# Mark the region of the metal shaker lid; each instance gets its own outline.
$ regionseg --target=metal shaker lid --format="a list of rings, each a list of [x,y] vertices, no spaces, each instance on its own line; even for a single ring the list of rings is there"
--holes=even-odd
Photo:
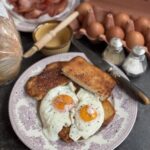
[[[135,48],[134,46],[132,50],[135,55],[139,56],[144,55],[146,51],[146,47],[142,46],[135,46]]]
[[[114,37],[110,40],[110,46],[114,47],[117,51],[121,51],[123,46],[122,40],[120,38]]]

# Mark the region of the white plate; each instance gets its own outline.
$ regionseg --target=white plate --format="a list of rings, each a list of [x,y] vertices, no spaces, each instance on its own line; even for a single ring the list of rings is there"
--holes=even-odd
[[[80,142],[68,144],[60,140],[56,142],[50,142],[43,136],[42,130],[41,123],[39,119],[37,107],[39,103],[27,95],[24,89],[25,84],[30,77],[37,74],[41,72],[46,65],[53,62],[58,61],[70,60],[72,58],[76,56],[82,56],[87,59],[83,53],[64,53],[66,54],[61,54],[49,57],[46,58],[38,62],[33,65],[23,73],[14,86],[10,96],[9,103],[9,114],[12,126],[14,130],[23,143],[31,149],[36,150],[80,150],[111,150],[115,148],[123,142],[130,132],[135,122],[137,114],[137,102],[131,99],[123,90],[116,86],[112,93],[114,106],[116,110],[116,114],[114,118],[111,123],[100,131],[95,135],[88,139]]]
[[[28,32],[32,32],[38,24],[39,24],[46,21],[51,20],[62,20],[66,18],[70,13],[74,11],[75,7],[80,3],[80,0],[68,0],[68,5],[65,10],[61,13],[53,17],[51,17],[48,15],[47,14],[45,15],[40,16],[38,19],[27,19],[25,18],[13,11],[13,5],[10,4],[6,1],[8,0],[2,0],[2,1],[7,9],[9,11],[13,18],[16,26],[19,31]]]

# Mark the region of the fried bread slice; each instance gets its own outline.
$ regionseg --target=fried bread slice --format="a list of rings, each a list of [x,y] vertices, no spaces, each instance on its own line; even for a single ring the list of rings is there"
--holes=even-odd
[[[61,71],[61,70],[63,66],[66,62],[55,62],[46,66],[42,72],[38,75],[31,77],[27,82],[25,86],[25,89],[28,94],[32,97],[33,97],[37,100],[41,100],[45,96],[48,91],[49,90],[59,85],[63,85],[69,82],[69,79],[62,74]]]
[[[109,124],[114,117],[116,112],[115,113],[115,108],[114,107],[109,100],[104,100],[103,102],[102,100],[102,105],[104,109],[104,119],[103,126],[105,126]]]
[[[107,100],[104,100],[102,103],[102,105],[104,109],[104,121],[102,125],[102,126],[106,126],[111,122],[115,115],[115,111],[114,106],[111,104],[112,103]],[[59,135],[60,139],[61,139],[66,142],[68,143],[73,141],[69,136],[70,131],[70,127],[63,127],[63,128],[59,133]]]
[[[102,100],[107,99],[110,95],[112,90],[116,84],[115,80],[108,74],[95,66],[86,61],[85,59],[79,56],[75,57],[67,63],[62,68],[63,74],[72,80],[76,83],[88,90],[94,93],[99,95],[100,96]]]

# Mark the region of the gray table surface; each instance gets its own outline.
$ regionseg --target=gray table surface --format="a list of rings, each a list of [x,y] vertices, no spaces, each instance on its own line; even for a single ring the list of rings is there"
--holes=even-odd
[[[12,128],[10,122],[8,114],[8,106],[9,96],[12,89],[15,83],[16,80],[9,84],[5,86],[0,87],[0,150],[26,150],[28,149],[18,138]],[[138,104],[138,113],[137,117],[136,122],[131,132],[124,142],[118,147],[117,146],[116,150],[150,150],[150,106],[146,106],[139,103]],[[150,67],[145,74],[141,77],[134,79],[132,79],[132,82],[142,89],[150,96]],[[31,58],[23,60],[21,70],[19,75],[18,76],[22,74],[27,68],[36,62],[44,57],[41,53],[37,53]],[[33,43],[31,34],[27,33],[21,33],[21,37],[23,46],[26,51]],[[70,51],[76,51],[76,48],[72,46]]]

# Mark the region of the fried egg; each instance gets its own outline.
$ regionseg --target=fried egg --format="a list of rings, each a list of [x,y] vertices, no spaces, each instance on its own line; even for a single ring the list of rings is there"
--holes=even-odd
[[[91,136],[97,132],[100,128],[101,127],[103,122],[104,122],[104,110],[99,97],[89,92],[88,91],[81,88],[77,94],[78,100],[79,98],[79,102],[76,107],[73,113],[73,111],[72,111],[74,118],[74,122],[71,126],[69,136],[73,141],[76,141],[82,138],[85,139],[89,138]]]
[[[77,104],[78,100],[78,99],[75,93],[75,88],[72,82],[71,82],[67,85],[63,86],[59,86],[50,90],[44,98],[41,103],[40,108],[40,116],[42,121],[43,127],[43,132],[47,139],[51,141],[57,141],[59,138],[59,133],[62,129],[64,127],[69,127],[72,123],[72,119],[70,115],[70,112],[75,105]]]

